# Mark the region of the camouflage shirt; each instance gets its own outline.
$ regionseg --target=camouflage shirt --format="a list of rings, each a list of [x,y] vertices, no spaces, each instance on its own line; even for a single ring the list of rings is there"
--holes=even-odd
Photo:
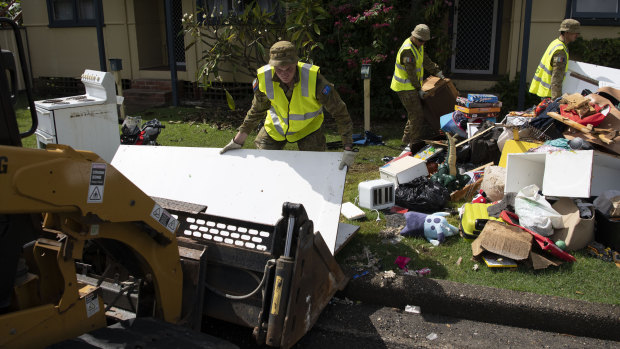
[[[319,73],[317,78],[316,89],[317,100],[323,105],[324,109],[332,115],[336,122],[339,134],[341,135],[341,139],[344,146],[351,146],[353,142],[352,139],[352,122],[346,105],[337,92],[332,84]],[[252,105],[238,131],[249,134],[255,129],[260,122],[266,118],[267,112],[271,106],[271,102],[263,92],[256,88],[254,94]],[[293,89],[283,84],[277,74],[274,74],[273,81],[279,82],[281,87],[289,101],[292,97]],[[296,74],[293,82],[296,84],[299,82],[299,74]]]
[[[565,74],[566,66],[568,63],[567,54],[562,50],[557,50],[553,55],[551,59],[552,70],[551,81],[551,98],[554,99],[562,95],[562,86]]]
[[[416,77],[416,63],[415,58],[412,51],[407,49],[402,52],[400,58],[401,62],[399,63],[404,66],[407,72],[409,79],[416,90],[422,89],[418,80],[412,77]],[[425,51],[422,64],[423,65],[423,69],[431,75],[437,74],[440,70],[439,66],[431,60]],[[413,42],[413,38],[411,38],[412,44],[415,45]]]

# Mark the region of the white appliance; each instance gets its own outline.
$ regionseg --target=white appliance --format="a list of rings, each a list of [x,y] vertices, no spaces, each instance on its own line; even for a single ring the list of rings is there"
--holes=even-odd
[[[114,77],[111,73],[91,70],[85,70],[81,77],[81,81],[85,86],[86,94],[45,100],[35,101],[35,105],[38,119],[38,127],[35,133],[37,138],[38,148],[45,149],[47,144],[53,143],[68,145],[77,150],[85,150],[94,152],[106,161],[111,162],[120,144],[120,139],[115,82]]]
[[[380,209],[389,208],[395,205],[395,183],[384,179],[378,179],[374,180],[366,181],[358,183],[359,205],[364,208],[371,209]]]

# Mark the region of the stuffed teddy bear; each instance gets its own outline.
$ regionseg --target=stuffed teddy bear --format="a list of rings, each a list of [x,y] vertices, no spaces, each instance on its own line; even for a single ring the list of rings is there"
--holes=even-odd
[[[448,223],[445,217],[450,214],[446,212],[439,212],[431,214],[426,214],[413,211],[403,213],[406,221],[406,225],[399,234],[407,236],[424,236],[429,242],[435,246],[437,246],[444,241],[446,237],[458,234],[458,228]]]

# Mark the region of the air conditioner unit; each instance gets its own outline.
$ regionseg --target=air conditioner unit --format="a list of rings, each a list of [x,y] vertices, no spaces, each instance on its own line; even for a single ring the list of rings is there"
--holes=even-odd
[[[382,179],[376,179],[378,180],[373,180],[361,182],[358,186],[359,198],[359,206],[369,209],[380,209],[389,208],[395,205],[395,184],[390,181]]]

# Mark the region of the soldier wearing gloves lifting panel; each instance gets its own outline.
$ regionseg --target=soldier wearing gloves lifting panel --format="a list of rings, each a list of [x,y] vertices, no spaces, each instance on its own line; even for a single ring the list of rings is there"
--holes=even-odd
[[[346,164],[349,168],[353,163],[356,155],[352,147],[352,122],[346,106],[333,86],[319,72],[319,67],[299,61],[294,45],[287,41],[280,41],[271,46],[269,64],[257,69],[257,78],[253,82],[254,94],[253,103],[236,135],[220,152],[222,154],[228,151],[241,148],[250,132],[264,119],[265,123],[255,139],[255,145],[258,149],[277,150],[283,149],[287,142],[296,143],[300,151],[326,151],[326,140],[323,128],[323,107],[335,118],[344,148],[343,156],[338,169],[343,169]]]
[[[571,19],[564,19],[560,26],[560,36],[551,42],[542,57],[531,83],[529,92],[537,95],[542,98],[549,97],[556,99],[562,95],[562,86],[565,74],[568,69],[568,62],[569,56],[567,44],[575,41],[580,33],[580,24],[577,20]]]
[[[444,80],[444,76],[438,65],[433,62],[424,52],[424,45],[426,41],[430,40],[430,30],[428,26],[424,24],[418,24],[411,33],[411,36],[404,41],[399,50],[396,58],[395,69],[390,88],[396,91],[408,114],[408,120],[405,127],[402,139],[403,144],[408,146],[411,152],[415,153],[426,144],[422,141],[426,137],[431,137],[437,135],[437,130],[433,129],[423,116],[422,99],[424,99],[425,93],[421,88],[425,69],[431,74]]]

